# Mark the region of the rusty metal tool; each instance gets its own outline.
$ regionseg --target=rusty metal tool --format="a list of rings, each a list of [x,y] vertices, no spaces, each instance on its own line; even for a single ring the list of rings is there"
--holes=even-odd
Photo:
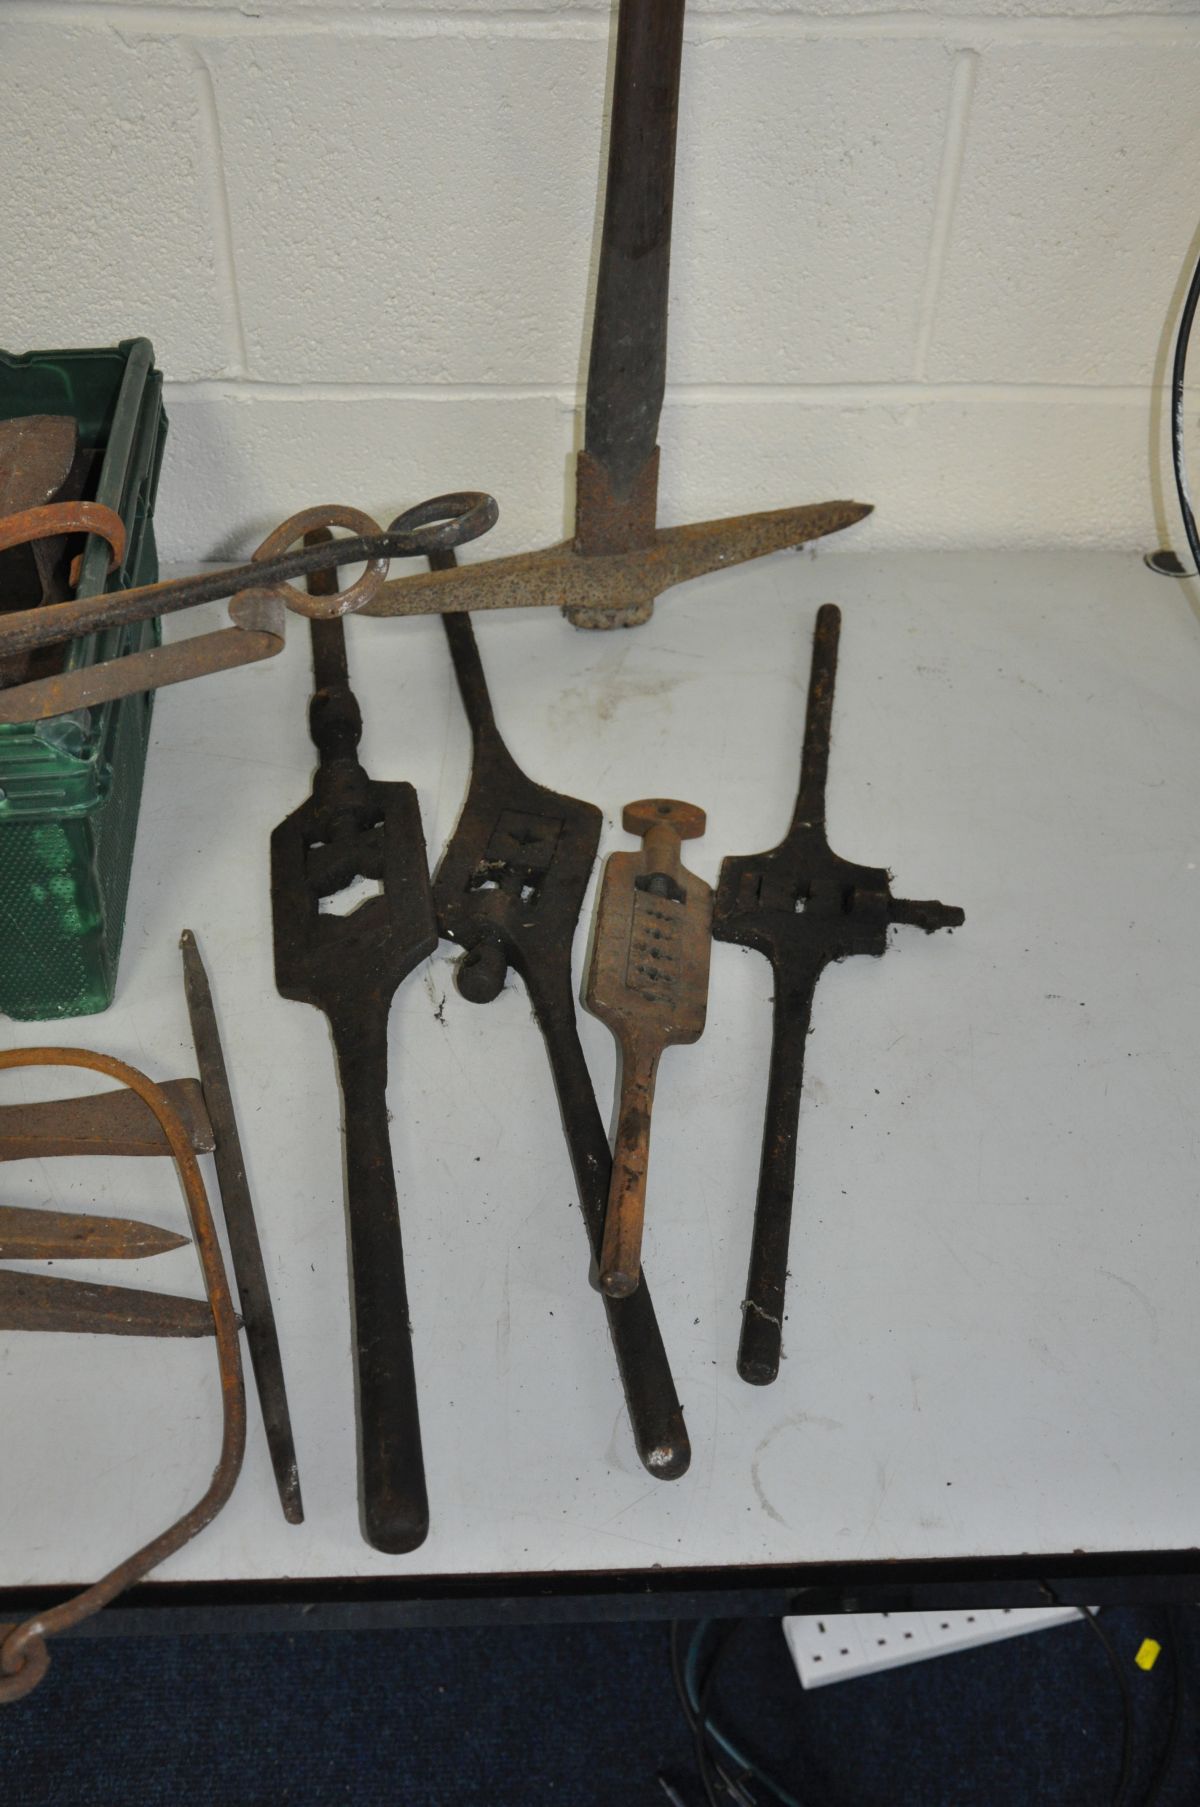
[[[631,803],[623,812],[623,829],[644,838],[639,853],[615,853],[607,860],[601,885],[585,999],[588,1009],[611,1029],[621,1049],[620,1105],[600,1265],[600,1284],[609,1297],[626,1298],[638,1291],[653,1099],[658,1063],[666,1046],[697,1041],[705,1025],[711,944],[712,888],[681,864],[681,842],[704,834],[705,811],[686,802],[657,798]]]
[[[80,1594],[18,1624],[0,1624],[0,1705],[30,1694],[50,1667],[46,1638],[73,1629],[191,1540],[215,1517],[230,1497],[241,1469],[245,1442],[245,1403],[237,1323],[201,1173],[186,1130],[162,1088],[135,1069],[111,1057],[75,1048],[50,1047],[0,1051],[0,1070],[29,1066],[72,1066],[97,1071],[134,1090],[156,1118],[183,1183],[192,1230],[204,1278],[207,1303],[202,1307],[215,1334],[222,1405],[222,1432],[219,1459],[203,1496],[178,1520]]]
[[[0,615],[64,601],[79,578],[82,553],[68,564],[70,537],[97,533],[109,543],[113,563],[119,563],[124,551],[124,525],[115,511],[83,498],[99,455],[97,449],[80,445],[76,420],[70,415],[29,415],[0,422]],[[31,666],[28,653],[0,660],[0,683],[14,683],[28,676]]]
[[[560,605],[574,626],[594,628],[633,626],[648,619],[658,594],[691,578],[810,541],[850,526],[871,512],[870,504],[834,501],[666,528],[656,526],[659,456],[656,438],[665,385],[673,192],[685,0],[620,0],[606,189],[586,396],[584,445],[576,461],[574,538],[546,549],[456,568],[446,567],[387,581],[364,609],[368,614],[393,615],[544,605]]]
[[[0,1270],[0,1331],[62,1332],[157,1337],[200,1337],[214,1334],[213,1313],[207,1301],[58,1277]]]
[[[115,569],[123,559],[126,543],[125,525],[118,513],[105,505],[82,500],[49,503],[0,518],[0,553],[31,546],[36,548],[75,534],[95,534],[105,540],[109,548],[109,569]],[[71,583],[78,581],[79,558],[71,565]]]
[[[5,527],[60,496],[72,473],[78,437],[75,419],[64,415],[31,415],[0,422],[0,612],[7,613],[60,599],[67,594],[61,571],[61,548],[48,538],[25,544],[3,545]],[[28,658],[21,656],[0,661],[0,685],[12,683],[27,674]]]
[[[498,511],[494,499],[480,491],[437,496],[403,512],[384,531],[368,514],[334,504],[320,505],[292,516],[267,537],[248,563],[215,572],[0,614],[0,662],[83,635],[138,622],[230,596],[231,627],[114,659],[29,679],[0,692],[0,724],[32,721],[271,657],[283,648],[286,612],[332,616],[358,610],[382,586],[391,557],[423,556],[473,540],[494,525]],[[70,529],[60,526],[53,507],[36,508],[0,527],[13,544],[55,532],[84,528],[108,538],[115,563],[124,550],[120,518],[93,504],[76,504]],[[285,580],[364,561],[368,568],[349,589],[302,592]],[[336,542],[312,532],[330,526],[349,528],[352,537]],[[306,545],[289,551],[302,536]]]
[[[362,718],[348,679],[343,623],[332,619],[310,621],[316,686],[309,712],[310,733],[320,755],[311,797],[274,830],[270,844],[276,985],[283,997],[314,1005],[329,1018],[343,1098],[360,1444],[360,1494],[366,1540],[378,1549],[398,1554],[418,1548],[428,1532],[428,1509],[400,1225],[387,1113],[388,1017],[393,994],[412,968],[436,948],[438,938],[417,796],[411,784],[371,780],[357,758]],[[324,906],[361,879],[377,892],[344,914]]]
[[[78,436],[77,425],[73,416],[37,414],[15,417],[0,422],[0,519],[27,508],[52,502],[67,482],[75,459]]]
[[[799,790],[788,834],[778,846],[762,854],[726,857],[720,871],[713,920],[713,937],[757,950],[771,962],[774,975],[773,1033],[761,1164],[737,1365],[741,1377],[752,1384],[767,1384],[776,1379],[780,1358],[804,1059],[816,983],[827,964],[855,955],[883,956],[890,924],[917,926],[927,933],[959,926],[966,920],[961,907],[892,897],[888,871],[844,860],[830,849],[826,834],[826,789],[841,613],[834,604],[817,611]]]
[[[0,1259],[141,1259],[184,1246],[186,1237],[137,1220],[0,1204]]]
[[[141,1156],[170,1155],[170,1146],[156,1117],[137,1094],[127,1089],[66,1099],[0,1106],[0,1162],[33,1158],[106,1155]],[[211,1153],[216,1145],[198,1080],[186,1079],[164,1083],[159,1089],[181,1122],[194,1152]]]
[[[517,765],[498,731],[469,615],[443,618],[459,688],[472,733],[474,756],[468,797],[433,881],[439,929],[466,949],[456,974],[458,989],[470,1002],[487,1003],[499,995],[510,965],[520,974],[545,1041],[592,1256],[599,1259],[612,1162],[607,1139],[579,1038],[571,979],[571,946],[599,840],[602,814],[594,806],[534,783]],[[653,1477],[672,1480],[686,1472],[691,1458],[687,1431],[648,1288],[644,1284],[631,1299],[604,1301],[638,1455]]]
[[[205,1102],[216,1136],[214,1157],[237,1289],[280,1503],[287,1522],[298,1525],[304,1519],[295,1449],[277,1330],[210,984],[192,931],[184,929],[181,940],[186,999]]]

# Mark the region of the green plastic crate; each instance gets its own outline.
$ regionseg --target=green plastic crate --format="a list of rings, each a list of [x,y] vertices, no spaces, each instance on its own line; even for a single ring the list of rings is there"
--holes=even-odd
[[[0,725],[0,1012],[23,1021],[101,1012],[113,1000],[151,719],[152,695],[145,693],[34,724]],[[124,566],[107,575],[108,549],[95,538],[89,540],[76,593],[81,597],[158,579],[153,512],[167,425],[152,344],[132,338],[113,348],[0,354],[0,420],[33,413],[68,413],[77,419],[81,445],[104,449],[94,500],[118,511],[127,528]],[[157,621],[79,638],[66,651],[67,670],[157,644]]]

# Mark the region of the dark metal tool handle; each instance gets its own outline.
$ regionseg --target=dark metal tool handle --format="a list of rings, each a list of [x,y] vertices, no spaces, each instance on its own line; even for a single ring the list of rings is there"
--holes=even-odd
[[[498,755],[508,758],[507,750],[499,735],[470,615],[464,612],[441,617],[451,655],[460,695],[472,734],[476,759],[481,753],[490,759]],[[433,570],[450,568],[455,562],[453,552],[429,560]]]
[[[819,830],[824,841],[827,779],[829,763],[833,706],[842,613],[836,605],[826,604],[819,608],[815,625],[799,789],[790,832],[805,828]]]
[[[497,727],[489,691],[469,613],[444,614],[442,620],[461,698],[471,731],[475,757],[512,766],[513,761]],[[432,572],[453,569],[457,563],[455,552],[451,549],[430,554],[428,562]]]
[[[665,383],[670,248],[684,0],[620,0],[606,195],[589,366],[585,422],[585,450],[606,469],[615,495],[624,496],[655,447]]]
[[[781,1357],[783,1316],[795,1176],[804,1055],[817,974],[807,986],[789,988],[777,972],[772,1043],[764,1135],[737,1365],[742,1380],[762,1386],[776,1380]]]
[[[296,1454],[275,1316],[211,987],[193,932],[186,928],[181,935],[186,1000],[207,1108],[217,1137],[214,1156],[231,1257],[281,1510],[289,1523],[300,1524],[304,1517]]]
[[[354,1099],[354,1112],[345,1118],[345,1148],[360,1446],[360,1491],[364,1536],[374,1548],[396,1554],[414,1551],[428,1535],[429,1518],[403,1252],[386,1101],[386,1031],[375,1046],[364,1045],[364,1022],[361,1017],[351,1029],[333,1028],[343,1095]]]
[[[691,1447],[682,1410],[645,1275],[634,1293],[622,1299],[602,1295],[635,1441],[641,1461],[653,1476],[666,1480],[682,1477],[690,1465]],[[540,980],[534,968],[526,976],[531,1001],[545,1036],[585,1226],[595,1262],[600,1262],[612,1167],[608,1138],[578,1035],[569,985],[563,985],[564,998]]]

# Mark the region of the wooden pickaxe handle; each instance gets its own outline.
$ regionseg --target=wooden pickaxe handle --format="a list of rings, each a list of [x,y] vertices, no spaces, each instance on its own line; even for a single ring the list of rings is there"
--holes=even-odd
[[[639,474],[654,455],[666,373],[668,294],[676,141],[685,0],[620,0],[609,143],[609,157],[585,408],[585,452],[608,480],[611,508],[628,502]],[[592,538],[597,522],[578,519],[577,532]],[[652,490],[647,526],[652,535],[654,514]],[[586,498],[579,496],[580,513],[587,515]]]

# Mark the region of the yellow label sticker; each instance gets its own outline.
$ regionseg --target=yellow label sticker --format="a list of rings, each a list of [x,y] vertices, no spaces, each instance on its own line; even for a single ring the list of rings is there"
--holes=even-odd
[[[1150,1671],[1154,1666],[1161,1652],[1161,1645],[1153,1639],[1146,1638],[1142,1642],[1135,1656],[1135,1664],[1144,1671]]]

